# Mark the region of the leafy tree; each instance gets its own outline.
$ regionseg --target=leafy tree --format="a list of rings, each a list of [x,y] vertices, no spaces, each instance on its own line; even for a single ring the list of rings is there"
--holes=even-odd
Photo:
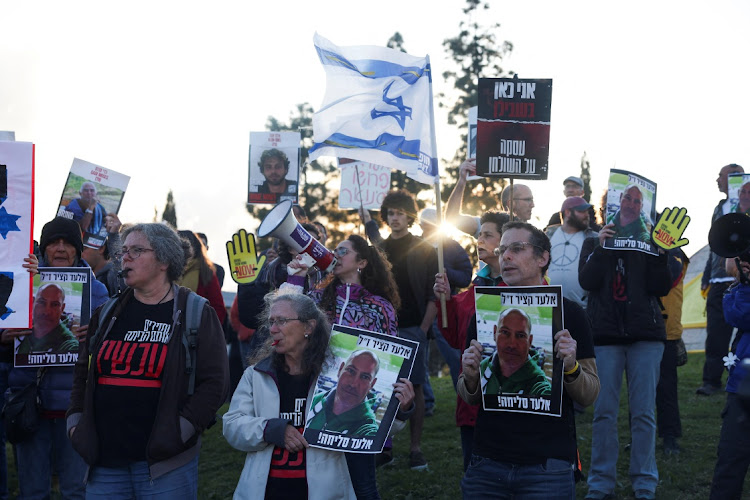
[[[172,190],[170,189],[168,193],[165,208],[162,214],[162,221],[167,222],[172,225],[173,228],[178,228],[177,221],[175,203],[174,203]]]
[[[439,106],[448,110],[448,123],[457,125],[461,133],[461,145],[452,160],[447,161],[450,166],[446,169],[452,180],[445,183],[443,190],[443,199],[447,197],[455,185],[459,165],[466,157],[468,109],[478,104],[478,78],[494,78],[512,76],[512,71],[506,72],[501,66],[503,59],[512,51],[513,45],[508,41],[498,42],[497,35],[501,24],[497,23],[485,26],[480,23],[481,12],[490,8],[489,3],[478,0],[467,0],[463,12],[467,17],[459,23],[459,33],[456,37],[445,39],[443,43],[448,57],[453,63],[453,68],[443,72],[443,78],[453,84],[454,90],[449,93],[438,94]],[[464,212],[479,214],[491,208],[498,208],[498,196],[506,182],[502,179],[484,179],[470,184],[471,194],[464,197]]]

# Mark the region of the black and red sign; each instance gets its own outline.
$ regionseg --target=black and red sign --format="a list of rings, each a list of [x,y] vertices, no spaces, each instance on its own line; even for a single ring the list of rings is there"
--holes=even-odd
[[[541,180],[546,180],[548,172],[552,79],[484,78],[480,78],[478,89],[477,152],[477,174],[481,176]]]

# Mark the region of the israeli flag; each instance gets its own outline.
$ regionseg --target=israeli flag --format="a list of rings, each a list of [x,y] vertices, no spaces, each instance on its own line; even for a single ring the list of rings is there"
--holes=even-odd
[[[322,156],[346,157],[405,171],[413,180],[432,185],[437,181],[438,167],[434,130],[431,76],[429,56],[418,58],[393,49],[373,46],[338,47],[316,33],[314,37],[315,46],[327,76],[326,94],[320,109],[313,117],[314,145],[310,151],[310,161]]]

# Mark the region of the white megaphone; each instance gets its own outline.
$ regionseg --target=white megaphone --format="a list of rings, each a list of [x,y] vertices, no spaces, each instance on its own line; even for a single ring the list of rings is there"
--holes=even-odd
[[[292,211],[292,204],[291,200],[285,200],[275,206],[261,223],[257,232],[258,237],[274,237],[281,240],[300,254],[308,254],[314,261],[317,268],[323,271],[331,271],[336,262],[334,254],[314,238],[296,219]]]

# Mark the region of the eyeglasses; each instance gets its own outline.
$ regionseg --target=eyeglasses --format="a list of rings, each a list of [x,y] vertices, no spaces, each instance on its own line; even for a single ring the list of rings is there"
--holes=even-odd
[[[352,252],[353,251],[345,247],[336,247],[333,252],[336,257],[340,258]]]
[[[275,325],[279,325],[277,326],[282,327],[284,326],[290,321],[304,321],[299,318],[270,318],[269,317],[268,322],[269,327],[273,327]]]
[[[522,201],[531,203],[535,200],[534,199],[533,197],[530,197],[526,198],[513,198],[514,201]]]
[[[514,242],[509,245],[502,245],[498,247],[494,250],[495,255],[500,256],[504,255],[508,250],[513,254],[519,254],[528,246],[534,247],[543,251],[545,250],[541,247],[528,242]]]
[[[134,260],[139,258],[144,252],[153,252],[154,250],[149,248],[135,247],[122,247],[120,252],[115,253],[115,258],[121,259],[127,254],[130,258]]]

